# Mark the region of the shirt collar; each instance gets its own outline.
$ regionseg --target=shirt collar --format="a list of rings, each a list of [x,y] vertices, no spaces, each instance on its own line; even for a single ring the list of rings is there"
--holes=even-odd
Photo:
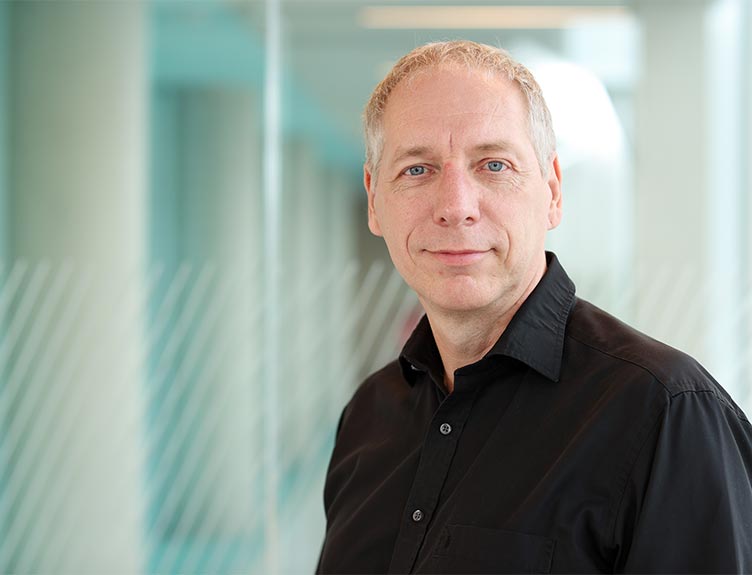
[[[493,356],[506,356],[522,362],[554,382],[559,380],[563,351],[565,329],[570,311],[575,299],[575,287],[553,252],[546,252],[547,270],[543,277],[516,313],[500,338],[481,361]],[[443,367],[427,317],[424,316],[404,346],[399,359],[407,382],[414,383],[417,372],[428,372],[436,381],[443,382]]]
[[[407,381],[413,384],[419,372],[428,372],[437,384],[443,386],[443,365],[441,357],[435,342],[427,316],[424,314],[404,346],[399,359],[403,373]]]

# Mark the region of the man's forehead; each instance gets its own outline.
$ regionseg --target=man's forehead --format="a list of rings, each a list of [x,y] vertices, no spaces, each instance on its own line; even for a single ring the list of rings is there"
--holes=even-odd
[[[422,121],[452,123],[459,125],[481,121],[491,115],[498,116],[502,120],[527,114],[527,104],[523,94],[515,82],[497,74],[491,77],[474,69],[460,69],[455,67],[448,69],[442,68],[425,72],[400,84],[394,89],[387,102],[384,113],[384,122],[401,125],[408,123],[418,123]]]
[[[443,114],[438,110],[429,110],[414,114],[410,108],[403,110],[403,114],[396,114],[385,123],[384,138],[384,147],[387,157],[394,162],[406,157],[431,155],[444,151],[452,151],[461,149],[468,152],[513,151],[528,143],[527,116],[523,109],[517,108],[513,109],[505,108],[501,102],[495,107],[482,112],[464,112],[456,114]]]
[[[527,103],[518,85],[499,73],[454,65],[428,68],[397,86],[393,91],[387,103],[383,120],[383,129],[385,160],[392,162],[409,157],[433,155],[452,149],[452,143],[466,151],[496,149],[514,150],[526,145],[529,137],[527,126],[528,122]]]
[[[426,85],[437,84],[442,84],[450,87],[469,82],[485,84],[490,91],[497,92],[500,96],[509,93],[523,95],[518,84],[501,71],[485,69],[452,62],[448,62],[423,68],[415,71],[403,79],[393,88],[386,106],[396,96],[402,93],[415,93],[426,89]]]

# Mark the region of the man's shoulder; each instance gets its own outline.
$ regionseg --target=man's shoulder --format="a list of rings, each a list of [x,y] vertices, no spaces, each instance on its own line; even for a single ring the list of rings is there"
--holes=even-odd
[[[379,412],[384,409],[390,409],[406,401],[409,395],[410,387],[403,374],[399,360],[395,359],[376,371],[367,376],[356,388],[348,404],[348,411],[363,410]]]
[[[678,397],[688,395],[703,396],[708,400],[713,397],[717,406],[728,410],[741,420],[748,422],[747,417],[727,392],[695,358],[641,332],[587,301],[578,298],[573,306],[565,332],[570,344],[587,350],[586,360],[599,365],[609,373],[620,375],[613,384],[638,395],[645,394],[658,400],[658,404],[667,407],[673,404]]]
[[[396,393],[406,393],[409,387],[403,374],[402,367],[398,359],[394,359],[381,368],[373,372],[364,379],[357,388],[353,397],[367,396],[369,400],[384,395],[391,397]]]
[[[565,336],[586,347],[603,361],[610,362],[623,369],[641,372],[663,386],[670,395],[691,391],[709,391],[718,392],[721,388],[707,370],[695,359],[689,355],[651,337],[630,326],[607,312],[584,300],[577,298],[571,313]]]

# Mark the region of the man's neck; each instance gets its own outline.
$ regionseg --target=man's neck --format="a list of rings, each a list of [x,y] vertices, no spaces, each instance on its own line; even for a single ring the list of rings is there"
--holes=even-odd
[[[491,349],[501,336],[516,313],[541,279],[545,269],[540,273],[535,275],[528,284],[522,287],[519,291],[490,309],[474,310],[466,312],[451,311],[426,307],[424,303],[434,338],[444,366],[444,383],[450,394],[454,388],[454,374],[457,369],[477,362]]]

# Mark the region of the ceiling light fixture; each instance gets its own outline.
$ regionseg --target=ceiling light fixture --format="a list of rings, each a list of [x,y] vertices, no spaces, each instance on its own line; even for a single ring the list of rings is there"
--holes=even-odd
[[[628,12],[623,6],[372,6],[363,8],[359,14],[359,23],[362,27],[372,29],[552,29],[565,28],[584,20],[622,18],[630,16]]]

